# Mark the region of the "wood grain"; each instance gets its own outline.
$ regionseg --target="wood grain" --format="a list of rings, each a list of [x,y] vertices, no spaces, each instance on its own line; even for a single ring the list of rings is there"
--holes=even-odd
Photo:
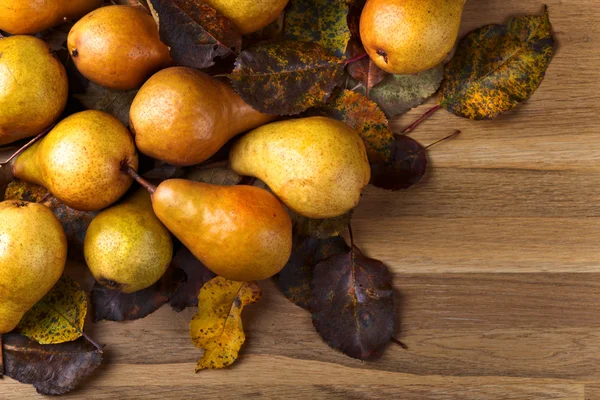
[[[356,213],[354,227],[357,241],[366,253],[387,263],[392,271],[400,305],[397,337],[409,346],[407,351],[392,343],[380,359],[369,363],[350,359],[328,348],[314,331],[309,315],[283,298],[271,282],[262,282],[263,298],[243,316],[248,339],[239,362],[229,370],[193,372],[199,353],[189,341],[188,328],[193,309],[178,314],[165,307],[144,320],[118,324],[103,322],[90,326],[89,334],[106,347],[106,361],[97,374],[65,398],[96,399],[167,399],[208,397],[225,398],[261,398],[360,399],[381,398],[461,400],[536,399],[600,400],[600,137],[600,9],[598,0],[547,0],[559,47],[541,88],[526,103],[492,121],[470,122],[440,110],[410,135],[426,145],[460,128],[464,134],[431,149],[431,167],[423,182],[405,192],[393,194],[369,187]],[[542,12],[542,2],[517,0],[468,0],[463,20],[462,34],[487,23],[502,23],[512,16]],[[0,399],[36,398],[34,389],[6,378],[0,384]],[[402,129],[435,103],[434,99],[393,122],[395,129]]]

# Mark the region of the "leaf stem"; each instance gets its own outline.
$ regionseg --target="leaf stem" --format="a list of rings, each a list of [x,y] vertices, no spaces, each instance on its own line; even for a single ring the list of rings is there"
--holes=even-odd
[[[143,187],[148,190],[152,194],[154,194],[156,190],[156,186],[152,184],[148,181],[140,176],[129,164],[128,166],[127,160],[123,160],[121,164],[121,171],[127,174],[139,183]]]
[[[408,346],[399,340],[393,337],[391,338],[392,342],[393,342],[398,345],[405,350],[408,350]]]
[[[42,137],[50,131],[55,125],[53,124],[40,133],[19,149],[4,162],[1,164],[4,165],[10,163],[11,161],[21,154],[27,149],[30,147]]]
[[[363,59],[369,55],[366,53],[362,53],[364,54],[361,54],[352,58],[348,59],[344,61],[346,65],[356,62]]]
[[[102,352],[102,346],[101,346],[91,338],[84,332],[82,332],[82,336],[89,342],[97,349]]]
[[[350,237],[351,248],[354,248],[354,239],[352,227],[350,222],[348,225],[349,238]]]
[[[428,118],[434,113],[442,107],[439,104],[430,109],[409,126],[403,130],[402,134],[406,134],[412,131],[419,125]]]
[[[453,138],[457,136],[463,132],[460,130],[456,130],[454,133],[432,143],[425,147],[425,149],[428,149],[442,142]]]

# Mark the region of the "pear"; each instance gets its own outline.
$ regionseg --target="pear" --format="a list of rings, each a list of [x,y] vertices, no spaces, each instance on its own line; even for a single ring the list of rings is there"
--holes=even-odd
[[[132,179],[120,170],[122,162],[137,170],[138,159],[133,140],[128,130],[119,120],[104,112],[89,110],[71,115],[59,123],[43,138],[35,143],[16,158],[13,165],[14,176],[25,181],[43,186],[69,207],[82,211],[96,211],[107,207],[115,202],[125,193],[132,183]]]
[[[48,45],[40,39],[30,36],[13,36],[0,40],[0,146],[20,139],[36,135],[52,124],[62,113],[66,105],[68,94],[68,80],[64,67],[52,54]]]
[[[69,52],[78,70],[88,79],[98,84],[111,89],[124,90],[132,89],[140,86],[146,78],[156,71],[169,65],[171,61],[169,48],[160,41],[157,25],[153,18],[142,9],[137,7],[115,5],[100,8],[91,12],[78,21],[69,32],[67,44]]]
[[[277,196],[291,209],[297,213],[310,218],[332,218],[346,213],[358,204],[362,191],[370,180],[370,168],[364,144],[359,135],[344,123],[325,117],[311,117],[272,123],[253,130],[235,143],[230,153],[231,168],[239,174],[256,177],[264,181]]]
[[[277,19],[288,3],[289,0],[204,0],[204,2],[210,5],[233,22],[237,29],[244,35],[255,32],[265,27]]]
[[[441,63],[454,47],[459,31],[463,8],[466,0],[368,0],[362,12],[360,22],[360,33],[363,44],[370,57],[379,68],[394,74],[415,74],[432,68]]]
[[[6,333],[14,329],[24,314],[48,293],[62,275],[66,261],[67,253],[67,240],[61,224],[50,209],[40,204],[13,200],[0,202],[0,334]]]
[[[71,20],[78,19],[102,4],[103,0],[2,0],[0,3],[0,30],[13,34],[34,34]]]
[[[213,155],[228,141],[235,135],[274,120],[277,117],[260,113],[247,104],[230,86],[199,71],[184,67],[172,67],[161,71],[152,76],[142,87],[134,99],[130,112],[130,124],[135,137],[137,147],[143,153],[153,158],[165,161],[171,165],[186,166],[201,163]]]
[[[292,238],[292,222],[286,210],[277,198],[264,189],[250,186],[220,186],[180,179],[171,179],[163,182],[156,188],[147,186],[153,192],[152,199],[153,209],[156,215],[171,232],[208,268],[216,274],[233,281],[250,281],[266,279],[275,275],[285,266],[291,254]]]
[[[108,288],[126,293],[132,293],[146,288],[157,282],[163,275],[171,262],[173,247],[170,233],[155,215],[152,208],[151,195],[144,189],[140,189],[122,203],[102,211],[91,223],[86,234],[84,244],[84,254],[88,267],[97,281]]]

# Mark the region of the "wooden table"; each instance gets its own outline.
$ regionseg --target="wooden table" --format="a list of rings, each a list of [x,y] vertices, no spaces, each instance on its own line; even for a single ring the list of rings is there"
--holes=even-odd
[[[398,337],[409,346],[407,351],[393,344],[377,362],[361,362],[347,358],[324,344],[312,327],[309,314],[284,299],[271,282],[263,282],[263,300],[249,308],[243,318],[248,338],[240,360],[230,370],[193,372],[199,352],[191,344],[187,329],[194,309],[178,314],[166,306],[146,319],[129,323],[103,322],[91,327],[89,334],[106,347],[106,361],[94,376],[66,398],[97,399],[254,398],[258,397],[307,398],[474,399],[600,399],[600,117],[600,3],[596,0],[547,0],[559,47],[543,84],[527,103],[493,121],[471,122],[440,111],[412,134],[425,145],[461,128],[461,137],[431,149],[431,167],[425,181],[408,191],[393,194],[369,187],[355,217],[356,240],[368,254],[385,262],[394,273],[394,283],[399,293]],[[501,23],[513,15],[541,13],[543,2],[518,0],[468,0],[462,27],[463,34],[486,23]],[[5,378],[0,384],[0,399],[37,398],[34,388]],[[424,105],[395,123],[400,128],[428,108]]]

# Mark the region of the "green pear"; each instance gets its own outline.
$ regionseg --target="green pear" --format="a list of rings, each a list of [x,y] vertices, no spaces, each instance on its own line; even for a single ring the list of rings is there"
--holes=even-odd
[[[164,274],[171,262],[173,247],[170,233],[154,214],[150,195],[145,189],[141,189],[121,203],[103,211],[93,219],[87,231],[84,242],[84,253],[87,264],[95,279],[103,286],[126,293],[132,293],[146,288],[157,282]]]
[[[44,137],[18,156],[13,165],[13,171],[16,177],[25,181],[43,186],[69,207],[83,211],[95,211],[108,207],[119,199],[129,189],[133,179],[121,171],[121,164],[126,163],[136,170],[138,163],[138,158],[133,139],[126,127],[118,120],[109,114],[99,111],[89,110],[71,115],[62,121]]]
[[[156,215],[175,236],[208,268],[216,274],[233,281],[251,281],[269,278],[278,273],[286,264],[291,254],[292,238],[292,224],[289,215],[278,199],[266,190],[250,186],[220,186],[180,179],[173,179],[162,182],[156,189],[152,196],[153,209]]]
[[[457,39],[465,0],[368,0],[362,12],[360,22],[360,33],[363,44],[370,57],[378,67],[390,73],[407,75],[419,73],[432,68],[441,63],[452,50]]]
[[[343,214],[354,208],[359,202],[362,191],[370,179],[370,168],[364,144],[358,133],[339,121],[324,117],[311,117],[272,123],[253,130],[240,139],[233,147],[230,154],[231,168],[239,174],[258,178],[265,182],[276,195],[291,209],[297,213],[310,218],[332,218]]]
[[[0,203],[0,334],[6,333],[14,329],[24,314],[48,293],[62,275],[66,261],[67,253],[67,240],[61,224],[50,209],[41,204],[9,200]]]

